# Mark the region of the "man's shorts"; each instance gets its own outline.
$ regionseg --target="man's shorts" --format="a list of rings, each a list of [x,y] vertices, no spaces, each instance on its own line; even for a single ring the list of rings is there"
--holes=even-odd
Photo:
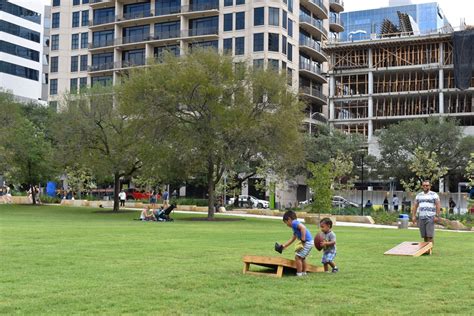
[[[324,252],[322,257],[322,261],[320,261],[324,264],[326,263],[333,262],[336,255],[336,252]]]
[[[418,220],[418,224],[420,232],[422,238],[428,237],[429,238],[433,238],[434,236],[434,217],[430,217],[432,218],[421,218]]]
[[[306,241],[303,248],[300,250],[296,252],[295,251],[296,256],[297,256],[304,259],[305,258],[308,256],[313,246],[313,240],[309,241]]]

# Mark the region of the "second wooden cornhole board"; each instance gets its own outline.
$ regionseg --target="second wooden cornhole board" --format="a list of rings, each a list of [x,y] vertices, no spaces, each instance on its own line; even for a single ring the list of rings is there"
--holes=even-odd
[[[418,257],[426,253],[431,254],[432,246],[432,242],[402,242],[402,243],[384,253],[385,255],[408,256]]]
[[[268,275],[278,277],[282,277],[283,275],[284,269],[291,269],[296,271],[296,262],[293,260],[279,257],[259,256],[248,255],[243,257],[244,266],[243,273],[245,274],[264,275]],[[276,269],[276,273],[269,273],[249,271],[250,267],[250,264],[252,264],[269,268]],[[324,272],[324,268],[308,264],[307,265],[307,272]]]

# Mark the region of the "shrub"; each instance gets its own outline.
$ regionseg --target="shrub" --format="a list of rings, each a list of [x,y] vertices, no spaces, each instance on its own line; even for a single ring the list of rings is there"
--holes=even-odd
[[[61,198],[57,197],[53,197],[46,195],[42,195],[40,198],[40,201],[41,199],[42,203],[59,204],[61,203]]]

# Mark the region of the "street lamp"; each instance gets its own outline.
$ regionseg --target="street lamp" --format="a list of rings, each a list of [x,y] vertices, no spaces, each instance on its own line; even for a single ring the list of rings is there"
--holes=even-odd
[[[364,215],[364,160],[365,152],[361,152],[361,213],[363,217]]]

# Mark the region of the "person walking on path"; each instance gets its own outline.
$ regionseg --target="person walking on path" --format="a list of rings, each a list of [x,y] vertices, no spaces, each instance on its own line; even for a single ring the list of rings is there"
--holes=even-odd
[[[456,203],[454,201],[452,197],[450,197],[449,200],[448,205],[449,209],[449,213],[452,214],[454,213],[454,208],[456,207]]]
[[[385,211],[388,212],[389,208],[388,210],[389,203],[387,197],[385,197],[383,201],[383,206]]]
[[[412,210],[412,220],[415,225],[417,220],[416,215],[418,212],[418,225],[420,232],[421,237],[424,238],[424,242],[430,242],[434,243],[434,225],[438,218],[441,210],[440,204],[440,200],[438,194],[430,190],[431,189],[431,185],[429,180],[424,180],[422,183],[422,189],[423,191],[417,194],[415,200]]]
[[[119,194],[120,205],[122,208],[122,206],[124,207],[125,206],[126,198],[126,194],[124,190],[122,190]]]
[[[395,193],[393,196],[392,202],[393,206],[393,208],[394,212],[398,212],[400,202],[399,199]]]

